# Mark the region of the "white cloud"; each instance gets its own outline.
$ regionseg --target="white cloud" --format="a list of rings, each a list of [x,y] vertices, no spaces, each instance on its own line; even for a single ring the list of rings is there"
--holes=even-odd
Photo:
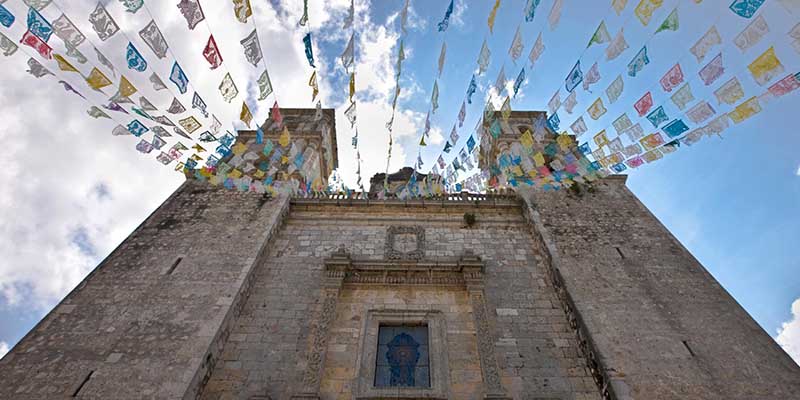
[[[789,355],[800,365],[800,298],[798,298],[791,305],[792,318],[788,321],[783,323],[781,328],[778,329],[778,335],[775,339]]]
[[[798,176],[800,176],[800,164],[797,169],[796,174]]]
[[[3,358],[5,354],[7,354],[10,349],[9,348],[9,344],[4,341],[0,341],[0,359],[2,359]]]
[[[24,312],[43,312],[54,305],[181,183],[182,176],[154,161],[154,154],[142,155],[135,151],[136,138],[110,136],[114,122],[92,119],[86,115],[87,104],[63,90],[51,76],[37,80],[25,72],[26,55],[22,46],[17,54],[3,61],[10,67],[4,71],[0,103],[4,126],[0,133],[6,162],[0,172],[4,188],[0,193],[0,214],[8,217],[0,219],[0,304]],[[236,121],[243,96],[253,99],[258,89],[253,84],[264,68],[246,63],[238,41],[252,30],[253,25],[235,22],[231,2],[207,2],[203,9],[226,62],[213,72],[198,53],[196,43],[206,43],[209,33],[204,21],[191,32],[173,3],[157,2],[148,6],[170,45],[171,50],[210,109],[230,129],[230,121]],[[385,170],[389,135],[384,127],[391,114],[389,102],[394,89],[394,66],[399,35],[396,13],[384,21],[371,21],[368,1],[357,0],[356,23],[358,30],[357,88],[363,181],[366,188],[371,175]],[[254,5],[254,16],[275,92],[282,107],[313,107],[308,80],[312,71],[303,53],[302,38],[306,31],[296,25],[302,13],[301,2],[261,2]],[[139,39],[137,31],[149,21],[150,15],[142,11],[135,15],[124,12],[117,2],[108,7],[127,36],[121,34],[101,43],[83,17],[87,11],[85,1],[61,5],[73,21],[139,89],[150,100],[163,111],[176,91],[167,78],[173,57],[157,60]],[[341,20],[349,5],[349,0],[335,0],[309,9],[323,107],[336,107],[340,173],[351,188],[355,186],[356,156],[350,143],[351,131],[343,115],[346,86],[334,78],[344,74],[338,58],[350,35],[341,28]],[[424,121],[424,114],[405,109],[402,101],[421,89],[415,79],[403,74],[403,89],[394,124],[394,142],[390,172],[410,163],[407,153],[397,140],[417,136]],[[123,48],[130,38],[147,57],[150,69],[158,71],[173,93],[154,92],[144,75],[125,69]],[[226,72],[232,73],[241,93],[232,105],[223,102],[216,88]],[[98,104],[102,96],[88,91],[76,75],[59,74]],[[249,101],[258,123],[266,117],[270,103]],[[409,29],[423,29],[425,21],[410,9]],[[91,63],[79,67],[88,69],[96,62],[91,47],[81,47]],[[180,99],[188,107],[192,91]],[[406,55],[412,55],[414,50],[406,46]],[[130,120],[116,115],[119,123]]]

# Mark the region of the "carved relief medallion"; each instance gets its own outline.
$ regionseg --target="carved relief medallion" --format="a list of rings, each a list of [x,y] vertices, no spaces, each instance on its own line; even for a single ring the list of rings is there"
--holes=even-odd
[[[424,228],[420,226],[390,226],[387,231],[387,236],[385,248],[385,257],[388,259],[397,259],[420,260],[424,257]]]

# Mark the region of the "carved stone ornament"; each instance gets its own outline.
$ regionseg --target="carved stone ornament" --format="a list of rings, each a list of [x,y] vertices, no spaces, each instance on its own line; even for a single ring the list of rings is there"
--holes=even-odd
[[[421,260],[424,256],[425,229],[420,226],[390,226],[387,231],[387,235],[385,247],[385,255],[386,259],[395,260]]]

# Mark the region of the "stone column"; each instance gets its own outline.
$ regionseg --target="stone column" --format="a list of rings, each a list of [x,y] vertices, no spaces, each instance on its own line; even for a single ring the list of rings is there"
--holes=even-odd
[[[512,400],[506,395],[502,386],[494,348],[494,339],[486,306],[484,288],[483,262],[468,249],[459,261],[461,267],[470,301],[476,325],[479,359],[486,392],[484,399],[503,400]]]
[[[319,388],[322,377],[328,341],[330,334],[330,326],[335,318],[338,299],[347,270],[351,265],[351,258],[344,248],[340,248],[337,252],[333,253],[331,257],[325,260],[326,276],[322,292],[322,307],[312,324],[310,338],[307,349],[307,362],[302,381],[300,391],[290,398],[294,400],[319,400]]]

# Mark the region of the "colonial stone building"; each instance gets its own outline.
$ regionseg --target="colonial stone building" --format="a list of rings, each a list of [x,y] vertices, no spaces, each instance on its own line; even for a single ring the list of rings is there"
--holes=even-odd
[[[0,362],[0,399],[569,399],[791,399],[800,394],[800,369],[691,255],[625,187],[625,176],[611,176],[591,183],[585,191],[523,191],[477,195],[467,193],[412,200],[320,196],[307,198],[240,192],[189,178]],[[296,113],[291,132],[304,140],[312,165],[285,172],[312,181],[327,174],[337,165],[333,114],[328,112],[314,124],[312,111]],[[510,149],[532,114],[518,113],[504,127],[502,139]],[[279,135],[269,120],[262,126],[270,139]],[[252,148],[253,132],[241,132],[239,140]]]

